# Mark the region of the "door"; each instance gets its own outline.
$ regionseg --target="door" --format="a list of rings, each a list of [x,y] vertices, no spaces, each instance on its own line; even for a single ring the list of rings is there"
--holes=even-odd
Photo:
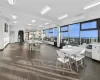
[[[15,43],[15,31],[10,31],[10,43]]]
[[[24,41],[24,31],[20,30],[19,29],[18,35],[20,44],[21,42],[21,45]]]

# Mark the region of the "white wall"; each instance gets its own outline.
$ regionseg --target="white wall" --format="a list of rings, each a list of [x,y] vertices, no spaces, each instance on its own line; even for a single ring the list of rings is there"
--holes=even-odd
[[[25,27],[22,26],[18,26],[16,25],[16,26],[12,26],[10,27],[10,31],[14,31],[15,32],[15,41],[14,42],[18,42],[18,32],[19,32],[19,30],[23,30],[24,31],[24,40],[25,40]],[[11,35],[10,35],[10,39],[11,39]],[[10,40],[11,41],[11,40]],[[10,43],[11,43],[11,42]]]
[[[0,14],[0,49],[3,49],[3,36],[2,38],[3,32],[3,18]]]
[[[2,15],[0,15],[0,49],[3,49],[9,42],[9,24],[5,17]],[[8,25],[8,32],[4,32],[5,24],[6,22]]]
[[[4,38],[4,42],[3,49],[9,42],[9,35],[10,37],[9,32],[9,27],[10,27],[8,22],[6,20],[5,18],[3,22],[8,24],[8,32],[4,32],[3,33]],[[4,31],[4,27],[3,30]]]

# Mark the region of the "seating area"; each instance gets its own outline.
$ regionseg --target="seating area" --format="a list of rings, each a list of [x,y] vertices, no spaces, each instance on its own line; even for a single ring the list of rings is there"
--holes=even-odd
[[[85,51],[86,51],[86,48],[80,48],[80,47],[70,46],[69,44],[67,47],[65,46],[63,47],[64,48],[59,50],[59,52],[63,53],[60,56],[65,55],[65,57],[64,58],[66,58],[67,57],[69,60],[68,60],[70,64],[70,68],[73,69],[71,68],[71,64],[75,64],[77,73],[78,72],[78,68],[80,64],[82,67],[83,69],[84,63],[83,63],[84,62],[83,59],[85,59]],[[64,63],[63,61],[62,63]],[[66,59],[65,60],[66,61]],[[63,59],[64,60],[64,59]]]

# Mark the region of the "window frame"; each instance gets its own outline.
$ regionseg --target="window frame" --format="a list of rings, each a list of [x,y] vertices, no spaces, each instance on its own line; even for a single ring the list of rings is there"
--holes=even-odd
[[[60,33],[61,32],[68,32],[69,26],[67,25],[63,26],[60,27]],[[68,29],[64,31],[61,30],[61,28],[64,28],[62,27],[67,27]]]
[[[93,30],[98,30],[98,26],[97,28],[98,24],[98,20],[91,20],[89,21],[82,22],[80,23],[81,27],[80,25],[80,31],[84,31]],[[89,22],[93,22],[96,21],[96,28],[94,28],[82,29],[82,24],[89,23]]]
[[[49,28],[49,33],[53,33],[53,28]],[[50,29],[52,29],[52,32],[50,32]]]

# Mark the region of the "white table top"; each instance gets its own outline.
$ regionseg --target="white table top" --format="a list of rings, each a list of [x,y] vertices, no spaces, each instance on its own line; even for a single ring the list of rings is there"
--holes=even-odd
[[[71,48],[65,49],[60,49],[61,52],[66,53],[66,55],[74,55],[78,53],[82,50],[84,49],[80,48],[77,48],[73,47],[75,48],[72,47]]]
[[[34,44],[39,43],[40,44],[44,42],[36,40],[32,41],[34,40],[29,40],[28,43],[30,44]]]
[[[37,43],[44,43],[41,41],[35,40],[32,42]]]

